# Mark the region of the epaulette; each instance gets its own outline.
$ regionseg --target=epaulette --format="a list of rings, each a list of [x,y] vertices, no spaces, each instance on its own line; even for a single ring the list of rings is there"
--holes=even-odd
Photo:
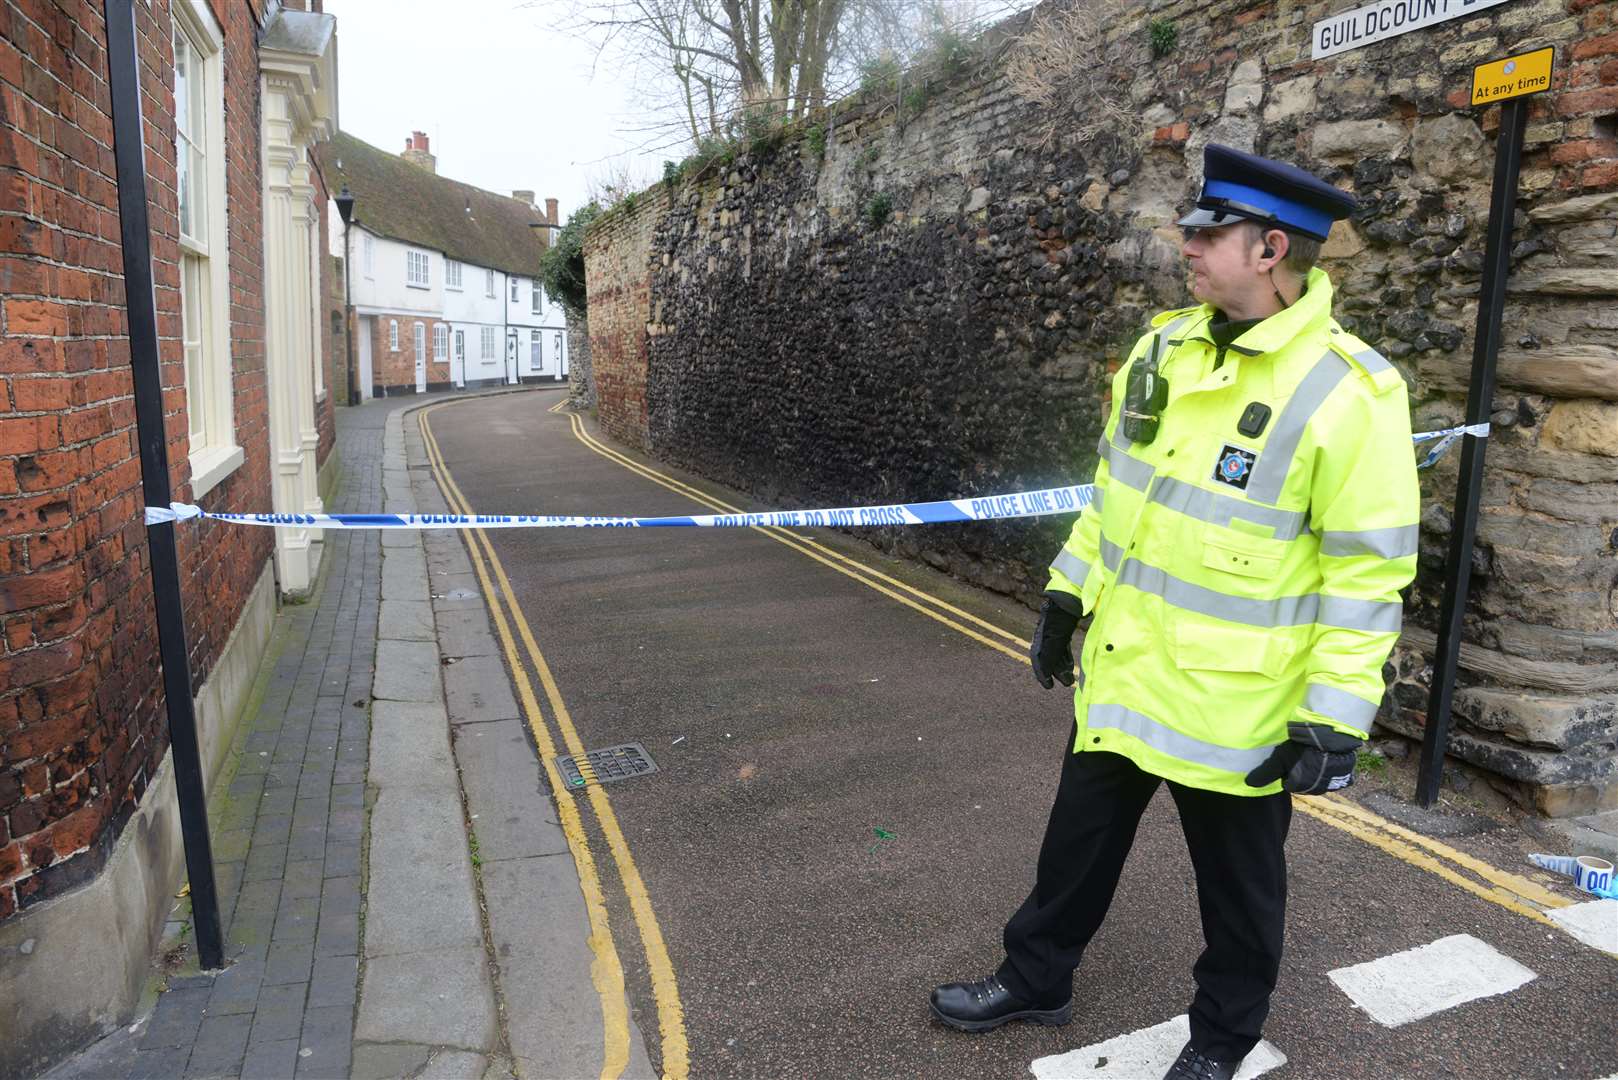
[[[1387,358],[1355,336],[1346,332],[1331,335],[1330,348],[1350,362],[1352,368],[1362,381],[1368,383],[1375,395],[1380,396],[1404,385],[1403,377]]]

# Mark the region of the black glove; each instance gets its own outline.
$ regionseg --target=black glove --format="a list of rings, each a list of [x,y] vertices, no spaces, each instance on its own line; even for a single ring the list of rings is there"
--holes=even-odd
[[[1346,788],[1352,784],[1357,752],[1363,741],[1322,724],[1295,722],[1288,724],[1289,740],[1274,749],[1269,757],[1246,776],[1246,785],[1262,787],[1280,779],[1286,792],[1315,795]]]
[[[1053,678],[1070,687],[1074,684],[1074,661],[1070,643],[1080,620],[1079,601],[1069,595],[1046,592],[1041,605],[1040,614],[1030,647],[1030,657],[1035,678],[1046,690],[1053,687]]]

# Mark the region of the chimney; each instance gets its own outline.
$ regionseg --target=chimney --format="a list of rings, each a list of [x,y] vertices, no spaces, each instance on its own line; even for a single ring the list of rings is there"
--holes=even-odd
[[[431,173],[436,173],[436,159],[429,151],[429,143],[428,136],[423,132],[414,130],[407,140],[406,148],[401,153],[401,157],[412,164],[422,168]]]
[[[558,215],[558,200],[555,198],[548,198],[545,200],[546,206],[546,217],[549,223],[554,226],[559,224]]]
[[[525,204],[531,206],[535,206],[535,192],[531,190],[514,190],[510,193],[512,198]]]

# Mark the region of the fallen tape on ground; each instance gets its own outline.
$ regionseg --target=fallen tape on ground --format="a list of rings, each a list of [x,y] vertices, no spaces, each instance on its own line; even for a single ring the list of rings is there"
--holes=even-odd
[[[894,526],[1002,520],[1076,513],[1093,501],[1095,486],[1085,484],[972,498],[850,507],[726,514],[635,517],[556,515],[366,514],[287,513],[253,514],[207,511],[193,504],[171,503],[169,507],[145,507],[146,525],[200,519],[273,527],[335,529],[447,529],[653,527],[745,528],[764,527],[853,527]],[[1418,467],[1429,467],[1455,440],[1465,435],[1488,437],[1488,423],[1415,434],[1413,442],[1439,441]]]

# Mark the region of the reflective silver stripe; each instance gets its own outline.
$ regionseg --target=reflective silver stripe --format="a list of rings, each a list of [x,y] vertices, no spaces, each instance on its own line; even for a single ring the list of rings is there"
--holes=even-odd
[[[1402,625],[1402,601],[1389,602],[1351,599],[1324,595],[1321,599],[1318,621],[1321,625],[1370,632],[1398,633]]]
[[[1072,583],[1076,586],[1082,586],[1089,571],[1089,566],[1063,547],[1053,561],[1050,568],[1060,572]]]
[[[1312,624],[1370,632],[1398,632],[1402,624],[1402,603],[1349,599],[1310,593],[1265,600],[1234,596],[1182,580],[1159,568],[1129,558],[1118,572],[1116,582],[1159,597],[1172,606],[1223,620],[1266,628]]]
[[[1129,558],[1118,573],[1117,582],[1160,597],[1173,606],[1228,621],[1266,628],[1311,624],[1315,622],[1321,599],[1317,593],[1264,600],[1233,596],[1182,580],[1158,568]]]
[[[1419,525],[1356,531],[1324,531],[1321,536],[1320,555],[1340,557],[1373,555],[1388,559],[1400,558],[1418,554]]]
[[[1103,563],[1108,570],[1117,570],[1123,555],[1123,549],[1110,541],[1104,535],[1099,538],[1100,553]]]
[[[1368,372],[1374,375],[1392,368],[1390,362],[1375,349],[1367,348],[1367,349],[1353,354],[1353,359],[1361,365]]]
[[[1313,683],[1308,685],[1303,703],[1303,707],[1337,722],[1367,733],[1369,733],[1379,705],[1334,687]]]
[[[1158,479],[1150,494],[1152,502],[1199,520],[1226,527],[1234,518],[1273,528],[1274,539],[1291,540],[1308,531],[1307,514],[1300,511],[1289,511],[1248,502],[1238,497],[1204,489],[1172,477],[1164,476]]]
[[[1175,759],[1232,773],[1245,775],[1269,757],[1275,747],[1265,746],[1248,749],[1231,748],[1203,741],[1120,705],[1092,704],[1087,709],[1087,726],[1091,729],[1112,729],[1122,732]]]
[[[1155,472],[1154,467],[1128,454],[1124,447],[1116,444],[1109,445],[1103,440],[1102,453],[1108,464],[1109,476],[1138,491],[1146,491]]]
[[[1159,330],[1158,334],[1165,344],[1174,333],[1193,319],[1195,315],[1187,315],[1171,321]]]
[[[1298,446],[1311,418],[1334,389],[1350,372],[1350,364],[1334,351],[1327,351],[1304,378],[1282,410],[1251,474],[1246,492],[1249,499],[1273,505],[1278,501]]]
[[[1089,505],[1099,512],[1103,509],[1104,501],[1104,489],[1100,488],[1096,488],[1093,492]]]

